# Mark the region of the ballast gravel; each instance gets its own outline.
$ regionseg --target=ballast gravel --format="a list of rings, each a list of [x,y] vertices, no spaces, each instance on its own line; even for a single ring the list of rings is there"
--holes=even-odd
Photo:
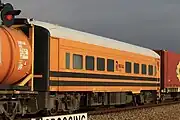
[[[172,105],[160,106],[151,108],[147,108],[136,110],[123,111],[115,113],[110,113],[102,115],[96,115],[88,116],[88,120],[180,120],[180,104],[176,104]]]

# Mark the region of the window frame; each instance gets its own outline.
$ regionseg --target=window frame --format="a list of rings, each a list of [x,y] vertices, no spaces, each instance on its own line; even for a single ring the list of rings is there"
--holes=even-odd
[[[154,73],[153,67],[154,68],[153,65],[148,65],[148,75],[153,76]],[[152,70],[152,73],[151,73],[151,70]],[[150,69],[152,67],[152,69]],[[150,73],[151,73],[151,74]]]
[[[114,72],[114,66],[115,65],[114,62],[116,60],[112,59],[107,59],[107,71],[110,72]],[[109,66],[109,64],[112,64],[110,62],[114,63],[113,64],[112,66]],[[113,66],[112,70],[111,68]]]
[[[98,57],[96,58],[96,62],[97,62],[96,69],[97,69],[97,71],[105,71],[105,58],[102,57]],[[100,65],[99,63],[100,61],[97,60],[103,60],[104,63],[103,63],[103,68],[102,69],[101,68],[99,69],[100,66],[99,66]],[[101,62],[102,62],[102,61]],[[99,64],[99,65],[98,64]],[[102,67],[102,66],[101,66]]]
[[[147,65],[145,64],[141,64],[141,74],[146,75],[147,75]],[[143,70],[143,66],[145,66],[145,72],[143,72],[144,68]]]
[[[132,62],[126,61],[125,64],[125,73],[132,73]],[[130,71],[127,71],[127,64],[131,65],[130,66]]]
[[[70,65],[71,59],[70,55],[72,55],[68,52],[66,52],[65,55],[65,67],[66,69],[70,69]],[[67,57],[69,59],[69,61],[67,61]],[[69,56],[67,56],[67,55],[68,55]]]
[[[89,56],[89,55],[87,55],[85,56],[85,68],[86,70],[94,70],[95,69],[95,57],[94,56]],[[87,60],[88,60],[88,58],[93,58],[93,62],[92,63],[94,64],[91,66],[91,68],[88,68],[88,64],[87,63],[88,62]],[[89,59],[89,60],[91,60]],[[92,68],[92,69],[91,69]]]
[[[139,63],[134,63],[134,74],[139,74],[140,72],[140,70]],[[135,66],[137,65],[138,67],[138,71],[135,70],[137,70]]]
[[[83,55],[79,54],[73,54],[73,69],[75,69],[79,70],[83,69]],[[74,65],[74,57],[76,56],[80,56],[82,61],[81,62],[81,68],[76,68]]]

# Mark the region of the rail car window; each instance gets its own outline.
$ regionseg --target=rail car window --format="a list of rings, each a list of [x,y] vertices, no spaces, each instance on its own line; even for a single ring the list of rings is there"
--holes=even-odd
[[[145,64],[142,64],[141,67],[142,71],[141,69],[142,73],[141,71],[142,74],[147,74],[147,70],[145,69],[147,69]]]
[[[82,69],[83,67],[83,56],[82,55],[74,54],[73,55],[73,69]]]
[[[70,53],[66,53],[66,69],[70,69]]]
[[[148,73],[149,75],[153,75],[153,66],[152,65],[148,65]]]
[[[139,74],[139,64],[138,63],[134,63],[134,72],[135,74]]]
[[[107,71],[113,71],[114,73],[114,60],[111,59],[107,59]]]
[[[105,69],[105,59],[103,58],[99,58],[98,56],[97,61],[97,70],[100,71],[104,71]]]
[[[126,73],[131,73],[131,62],[126,62],[125,65],[125,69]]]
[[[94,70],[94,57],[92,56],[86,56],[86,70]]]

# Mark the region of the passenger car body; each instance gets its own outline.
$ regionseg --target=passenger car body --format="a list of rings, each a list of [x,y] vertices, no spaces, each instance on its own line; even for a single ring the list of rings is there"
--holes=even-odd
[[[49,70],[50,74],[48,80],[50,81],[49,88],[50,91],[66,91],[71,92],[75,91],[108,92],[116,92],[129,91],[134,93],[138,93],[142,90],[158,90],[159,86],[160,70],[156,69],[159,63],[160,56],[157,53],[150,49],[145,48],[119,41],[87,33],[82,32],[75,30],[59,26],[48,23],[37,21],[31,21],[31,23],[37,26],[40,26],[48,30],[50,34],[49,45]]]

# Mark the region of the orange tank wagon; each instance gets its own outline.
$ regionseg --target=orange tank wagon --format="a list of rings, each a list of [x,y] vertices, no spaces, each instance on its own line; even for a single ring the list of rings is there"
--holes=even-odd
[[[32,61],[31,60],[31,46],[26,35],[20,31],[18,30],[5,27],[1,27],[0,30],[0,71],[0,81],[1,85],[4,84],[9,84],[7,85],[13,84],[19,82],[19,81],[30,73]]]

